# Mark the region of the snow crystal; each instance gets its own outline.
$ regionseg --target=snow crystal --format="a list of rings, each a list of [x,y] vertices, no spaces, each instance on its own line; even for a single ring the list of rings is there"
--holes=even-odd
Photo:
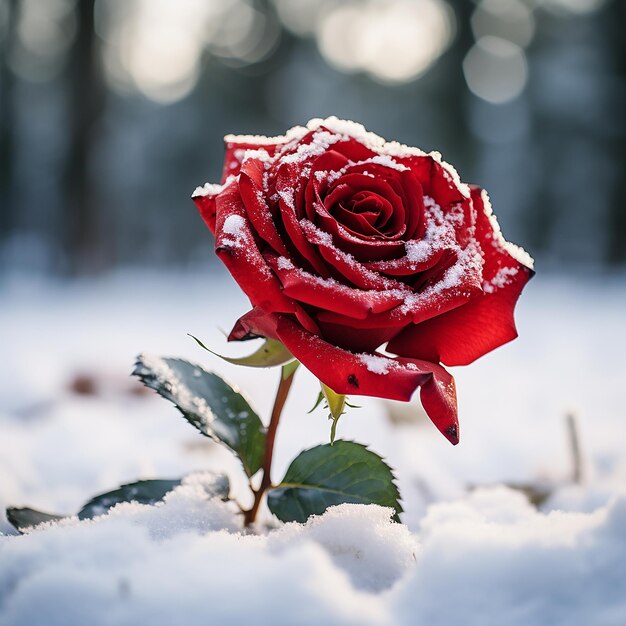
[[[249,159],[254,159],[263,162],[266,167],[273,161],[273,157],[265,150],[261,148],[259,149],[249,149],[244,151],[242,158],[242,163]]]
[[[243,239],[245,235],[246,220],[241,216],[236,214],[231,214],[225,218],[222,228],[222,235],[220,241],[222,246],[228,246],[235,249],[240,249],[244,247],[243,243]],[[228,235],[232,235],[232,237],[225,237],[224,234]]]
[[[390,368],[397,365],[397,363],[391,359],[388,358],[364,353],[357,355],[359,360],[364,364],[369,371],[376,374],[385,375],[389,372]]]
[[[402,314],[406,314],[417,311],[422,304],[431,302],[434,296],[445,296],[446,292],[452,291],[461,285],[464,278],[473,283],[472,279],[482,279],[482,270],[484,262],[478,243],[474,241],[469,243],[467,247],[457,252],[457,260],[444,273],[442,277],[422,291],[411,293],[405,296],[403,305],[399,309]]]
[[[406,258],[412,263],[420,263],[427,260],[431,255],[433,251],[433,244],[427,240],[429,239],[423,239],[421,240],[412,240],[405,242]]]
[[[483,284],[483,290],[487,293],[492,293],[499,289],[503,288],[511,282],[510,279],[518,274],[518,267],[502,267],[490,281],[485,281]]]
[[[280,163],[294,164],[301,163],[309,159],[322,154],[328,150],[331,145],[345,139],[345,136],[336,134],[326,131],[320,131],[313,134],[311,142],[307,144],[300,144],[294,153],[280,157]]]
[[[287,206],[289,208],[292,210],[295,210],[295,206],[294,195],[293,189],[284,189],[282,190],[278,190],[277,192],[280,197]]]
[[[332,251],[335,255],[348,265],[364,279],[376,284],[379,288],[388,292],[393,291],[397,293],[397,289],[408,290],[403,284],[388,278],[378,273],[367,268],[352,255],[343,251],[335,246],[331,234],[323,231],[313,224],[310,220],[302,219],[299,223],[305,233],[311,242],[325,247]]]
[[[156,356],[143,353],[137,357],[138,368],[144,369],[155,377],[158,382],[171,396],[176,404],[194,411],[198,416],[203,424],[207,425],[213,422],[215,418],[210,408],[204,399],[191,392],[186,384],[181,381],[167,364],[165,360]]]
[[[389,155],[384,154],[375,156],[369,159],[364,162],[370,162],[376,164],[382,165],[391,169],[394,169],[398,171],[405,171],[409,169],[409,168],[401,164],[396,161]]]
[[[438,281],[430,289],[438,292],[450,289],[460,284],[463,277],[469,275],[481,275],[484,261],[480,251],[480,247],[478,243],[474,241],[469,243],[465,249],[461,250],[458,254],[456,262],[446,270],[442,279]]]
[[[355,161],[349,160],[345,166],[338,170],[327,173],[327,180],[328,184],[331,184],[337,180],[351,169],[368,164],[376,164],[400,171],[410,169],[405,166],[397,162],[390,155],[378,155],[359,161]],[[370,178],[376,178],[376,176],[366,170],[359,172],[359,174]]]
[[[223,232],[233,235],[237,237],[241,237],[244,233],[243,229],[244,229],[246,223],[244,218],[239,215],[233,214],[228,216],[225,220],[222,228]]]
[[[239,180],[239,175],[234,175],[230,174],[225,180],[224,184],[220,184],[206,183],[202,186],[196,187],[191,197],[193,198],[202,196],[217,195],[225,189],[233,182]]]
[[[280,256],[277,260],[277,264],[278,268],[286,270],[294,269],[295,266],[293,264],[290,260],[283,256]]]
[[[323,231],[316,226],[310,220],[302,219],[299,223],[305,233],[306,233],[314,239],[316,243],[329,247],[333,247],[333,241],[332,236],[330,233]],[[353,256],[352,258],[355,264],[357,263]],[[336,248],[334,249],[338,251],[340,251]]]
[[[215,184],[206,182],[203,186],[197,186],[192,194],[192,198],[202,196],[217,195],[223,190],[223,186],[219,184]]]
[[[283,135],[277,136],[249,135],[241,135],[229,134],[224,137],[224,143],[231,144],[269,145],[268,146],[283,144],[295,140],[299,140],[307,134],[308,129],[302,126],[294,126]]]

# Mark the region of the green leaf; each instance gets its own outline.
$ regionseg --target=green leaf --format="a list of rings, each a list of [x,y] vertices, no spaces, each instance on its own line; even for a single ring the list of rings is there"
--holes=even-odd
[[[351,441],[338,440],[331,446],[330,444],[320,445],[303,452],[291,463],[281,483],[270,490],[268,494],[268,505],[273,514],[284,522],[294,521],[303,523],[312,515],[320,515],[330,506],[346,503],[376,504],[394,508],[396,512],[395,519],[399,522],[399,514],[403,511],[399,501],[400,497],[391,468],[379,456],[362,445]]]
[[[8,507],[6,511],[7,520],[21,533],[27,530],[35,527],[45,522],[58,521],[67,517],[61,515],[45,513],[28,507],[20,508]]]
[[[299,361],[294,359],[294,360],[287,363],[282,366],[281,376],[283,380],[286,380],[295,374],[296,371],[300,365]]]
[[[240,393],[215,374],[208,372],[198,365],[179,359],[149,357],[141,354],[137,360],[133,374],[139,377],[144,384],[175,404],[185,418],[203,434],[226,445],[239,457],[248,476],[254,475],[262,466],[265,448],[266,430],[258,416]]]
[[[344,413],[346,402],[346,396],[335,392],[329,387],[323,383],[321,383],[322,392],[326,400],[332,418],[336,420]]]
[[[322,391],[320,391],[314,405],[306,414],[310,414],[314,412],[315,410],[321,403],[324,399],[324,395]]]
[[[198,344],[201,347],[212,354],[232,364],[250,367],[256,367],[263,368],[283,365],[293,361],[294,357],[284,345],[279,341],[271,339],[266,339],[259,349],[249,356],[243,357],[228,357],[215,352],[207,347],[200,339],[188,333]]]
[[[137,502],[143,504],[154,504],[162,500],[170,492],[182,483],[182,479],[154,479],[150,480],[143,480],[121,485],[118,489],[95,496],[86,503],[77,514],[80,520],[91,519],[97,516],[102,515],[116,505],[123,502]],[[47,521],[56,521],[69,517],[60,515],[46,513],[29,508],[8,508],[6,512],[8,521],[20,532]],[[212,482],[203,481],[202,485],[208,497],[228,497],[230,489],[228,477],[223,474],[216,474],[212,476]]]
[[[181,484],[182,480],[146,480],[125,484],[115,490],[98,495],[89,500],[81,509],[78,514],[79,519],[91,519],[94,517],[105,514],[109,509],[122,502],[137,502],[141,504],[153,504],[162,500],[166,494]]]
[[[89,519],[103,514],[116,505],[123,502],[137,502],[141,504],[154,504],[162,500],[170,492],[182,483],[182,479],[154,479],[152,480],[143,480],[122,485],[118,489],[95,496],[84,505],[78,514],[79,519]],[[209,497],[215,496],[228,497],[229,491],[229,482],[227,476],[220,474],[215,476],[213,483],[204,487]]]
[[[337,393],[325,384],[320,382],[323,394],[330,412],[329,418],[332,422],[330,434],[330,442],[332,446],[335,440],[337,424],[340,417],[345,412],[346,400],[346,396],[342,394]]]

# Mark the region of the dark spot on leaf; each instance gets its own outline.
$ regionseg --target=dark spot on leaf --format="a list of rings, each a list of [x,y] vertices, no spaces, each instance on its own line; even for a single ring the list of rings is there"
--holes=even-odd
[[[350,374],[347,379],[348,383],[356,388],[359,388],[359,383],[357,378],[355,374]]]

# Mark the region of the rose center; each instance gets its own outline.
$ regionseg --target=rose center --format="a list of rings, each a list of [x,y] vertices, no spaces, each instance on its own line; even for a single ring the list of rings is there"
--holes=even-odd
[[[389,235],[387,228],[393,209],[389,201],[373,191],[362,190],[344,200],[338,202],[333,211],[337,220],[351,230],[362,235],[377,237],[385,237]]]

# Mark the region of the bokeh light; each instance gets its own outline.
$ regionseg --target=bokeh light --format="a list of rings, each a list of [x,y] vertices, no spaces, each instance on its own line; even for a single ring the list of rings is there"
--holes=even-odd
[[[274,0],[274,4],[281,21],[288,30],[297,35],[302,36],[311,35],[315,33],[322,15],[326,13],[331,5],[336,3],[332,0]]]
[[[8,60],[11,67],[16,74],[30,81],[37,82],[51,80],[62,70],[66,54],[74,39],[76,28],[74,9],[74,2],[70,0],[48,0],[44,3],[34,0],[22,0],[17,23],[17,46],[12,50]]]
[[[280,32],[276,21],[256,9],[250,0],[223,0],[219,2],[203,0],[138,0],[129,4],[116,0],[99,0],[102,6],[99,33],[105,42],[104,62],[108,77],[113,87],[122,92],[137,90],[150,99],[162,103],[170,103],[182,99],[193,89],[197,82],[204,53],[208,52],[230,65],[246,65],[258,62],[270,54],[278,43]]]
[[[378,81],[386,83],[401,83],[413,80],[428,70],[450,45],[455,31],[454,16],[448,4],[440,0],[368,0],[364,2],[336,6],[322,17],[317,30],[318,45],[323,56],[334,66],[343,71],[364,71]]]
[[[472,30],[476,39],[491,35],[510,41],[522,47],[528,46],[534,35],[535,24],[533,14],[529,6],[520,0],[482,0],[473,14],[471,20]]]
[[[491,36],[486,36],[480,38],[468,52],[463,62],[463,70],[468,87],[477,96],[489,102],[496,104],[504,103],[517,97],[525,87],[528,75],[526,59],[523,50],[515,44],[502,38]]]

